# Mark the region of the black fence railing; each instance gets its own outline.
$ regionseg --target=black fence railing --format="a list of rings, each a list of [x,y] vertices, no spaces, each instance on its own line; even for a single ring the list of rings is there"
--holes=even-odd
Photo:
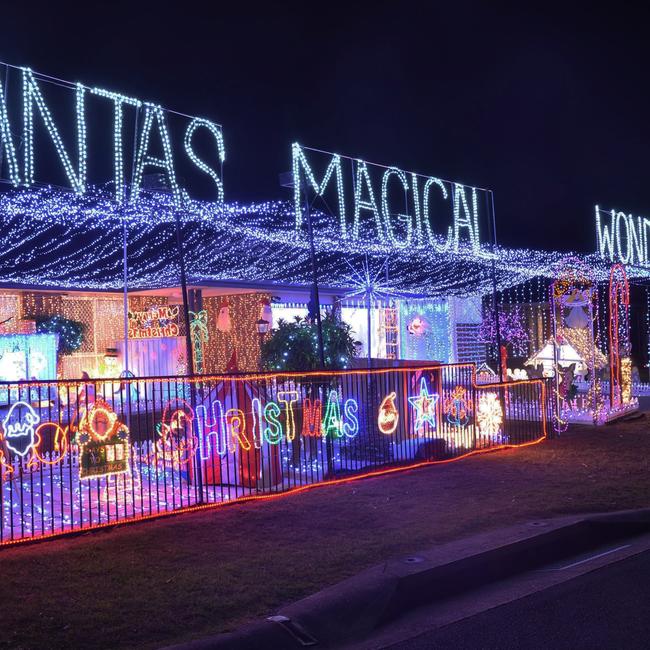
[[[476,385],[473,365],[458,364],[423,367],[357,371],[213,376],[192,378],[166,377],[137,379],[0,383],[0,464],[2,500],[0,543],[11,543],[243,499],[270,496],[313,485],[425,462],[446,461],[484,450],[536,442],[546,436],[548,401],[546,386],[539,380]]]

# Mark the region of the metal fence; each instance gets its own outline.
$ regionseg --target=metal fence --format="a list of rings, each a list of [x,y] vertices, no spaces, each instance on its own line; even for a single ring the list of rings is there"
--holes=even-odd
[[[266,497],[310,486],[427,462],[442,462],[485,450],[536,442],[546,436],[547,402],[545,384],[539,380],[476,385],[474,365],[460,364],[423,367],[355,371],[134,379],[0,383],[0,462],[2,501],[0,543],[6,544],[251,498]]]

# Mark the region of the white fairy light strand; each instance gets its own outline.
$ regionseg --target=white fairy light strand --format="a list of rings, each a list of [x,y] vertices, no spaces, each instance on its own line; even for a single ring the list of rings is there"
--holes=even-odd
[[[0,84],[0,135],[5,152],[7,156],[9,175],[11,181],[14,187],[18,187],[21,183],[20,171],[8,117],[6,100],[2,84]]]
[[[140,100],[107,90],[95,87],[91,92],[95,95],[110,99],[114,102],[113,137],[114,159],[114,171],[115,197],[119,204],[125,200],[124,180],[123,150],[122,129],[124,118],[124,113],[123,108],[125,104],[137,108],[141,106]]]
[[[109,190],[90,188],[84,197],[53,189],[12,190],[0,195],[0,210],[4,218],[0,258],[0,270],[6,282],[66,288],[109,289],[120,288],[122,255],[121,245],[123,223],[128,227],[131,286],[147,289],[179,285],[176,243],[170,225],[180,216],[188,279],[197,283],[213,281],[277,284],[306,287],[310,286],[309,239],[305,232],[296,232],[291,220],[295,206],[290,202],[272,202],[243,205],[190,201],[179,214],[172,195],[142,191],[139,203],[118,205]],[[460,242],[458,252],[437,253],[428,243],[406,245],[343,239],[337,227],[331,225],[315,231],[314,243],[322,286],[348,291],[355,286],[346,279],[347,260],[357,269],[366,255],[373,265],[389,260],[391,271],[389,280],[382,281],[382,291],[409,296],[487,295],[491,293],[493,257],[497,290],[513,287],[529,279],[554,277],[558,261],[565,257],[559,253],[492,248],[489,258],[475,255],[470,242]],[[595,256],[586,258],[602,282],[608,277],[609,265]],[[327,222],[327,215],[313,211],[314,220]],[[643,269],[632,269],[630,275],[639,278]]]
[[[225,160],[225,150],[222,131],[216,124],[203,118],[194,118],[187,127],[184,139],[184,146],[190,160],[201,170],[213,179],[217,192],[217,203],[223,203],[224,199],[224,189],[222,180],[218,173],[197,156],[192,146],[192,138],[195,131],[199,128],[206,128],[214,137],[216,141],[218,158],[222,165]]]
[[[347,238],[347,230],[341,157],[337,155],[333,155],[320,184],[318,183],[311,167],[308,162],[301,146],[297,143],[292,144],[292,168],[294,193],[295,221],[297,230],[302,227],[302,211],[300,171],[302,169],[309,183],[318,196],[322,196],[331,178],[335,174],[336,183],[339,202],[339,222],[342,236]]]
[[[175,206],[181,208],[181,197],[176,177],[168,128],[162,107],[156,104],[145,103],[145,114],[140,138],[136,153],[136,164],[130,198],[132,203],[137,201],[139,197],[145,168],[149,166],[158,167],[165,170],[171,188]],[[155,157],[148,153],[151,134],[154,123],[157,125],[163,149],[163,159]]]
[[[78,146],[78,171],[75,171],[61,139],[59,132],[44,99],[37,82],[30,68],[23,68],[23,105],[24,109],[23,120],[24,155],[24,184],[28,186],[34,184],[34,129],[33,108],[35,104],[39,111],[48,132],[54,144],[70,185],[77,194],[84,194],[86,187],[86,129],[84,109],[84,101],[85,89],[79,83],[76,88],[76,102]]]

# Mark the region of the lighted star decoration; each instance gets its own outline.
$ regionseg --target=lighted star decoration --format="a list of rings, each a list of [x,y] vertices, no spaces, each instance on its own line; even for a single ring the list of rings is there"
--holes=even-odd
[[[420,383],[420,391],[418,395],[409,397],[408,400],[416,410],[415,432],[419,433],[422,429],[425,423],[429,423],[433,429],[436,427],[436,406],[439,399],[439,395],[435,393],[429,393],[429,389],[425,378],[423,377]]]
[[[366,254],[360,269],[355,268],[346,258],[345,261],[350,270],[350,274],[345,278],[345,283],[353,287],[351,291],[345,294],[345,298],[358,297],[363,297],[366,303],[389,302],[391,298],[395,297],[399,295],[386,285],[385,279],[387,272],[388,259],[385,259],[376,272],[372,267]]]

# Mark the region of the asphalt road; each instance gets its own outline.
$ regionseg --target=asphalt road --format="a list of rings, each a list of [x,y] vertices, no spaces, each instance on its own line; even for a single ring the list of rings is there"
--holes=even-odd
[[[607,649],[650,648],[650,550],[528,596],[390,646],[391,650],[450,649],[549,649]]]

